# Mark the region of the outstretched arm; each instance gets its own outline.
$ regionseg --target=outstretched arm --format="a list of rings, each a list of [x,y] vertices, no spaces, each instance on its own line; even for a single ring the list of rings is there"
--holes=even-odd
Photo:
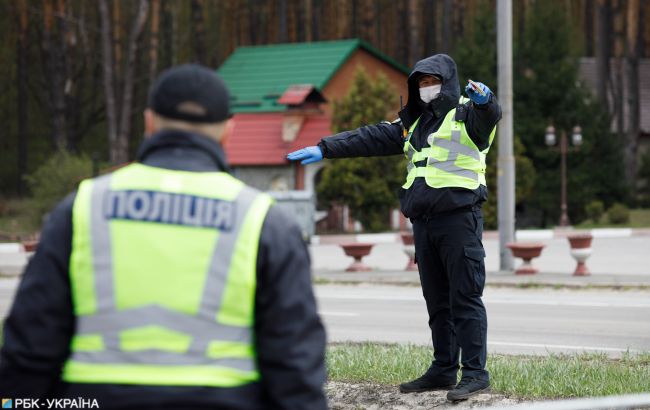
[[[329,158],[361,157],[394,155],[403,153],[402,125],[397,121],[392,123],[384,122],[374,125],[369,125],[350,131],[345,131],[322,139],[317,146],[309,146],[286,155],[289,160],[300,160],[303,165],[320,161],[323,157]]]
[[[323,138],[318,145],[326,158],[362,157],[394,155],[403,153],[403,145],[404,143],[401,124],[398,122],[391,123],[383,122],[378,124],[365,126],[354,130],[341,132],[330,137]]]

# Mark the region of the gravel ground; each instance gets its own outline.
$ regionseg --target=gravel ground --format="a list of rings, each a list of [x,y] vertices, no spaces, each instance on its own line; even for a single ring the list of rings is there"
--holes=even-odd
[[[325,388],[331,410],[411,410],[440,409],[453,409],[457,410],[500,405],[512,405],[520,403],[518,399],[513,399],[497,394],[488,393],[479,395],[464,401],[453,403],[446,400],[447,391],[441,391],[405,394],[399,392],[397,386],[390,386],[367,383],[356,383],[328,382]]]

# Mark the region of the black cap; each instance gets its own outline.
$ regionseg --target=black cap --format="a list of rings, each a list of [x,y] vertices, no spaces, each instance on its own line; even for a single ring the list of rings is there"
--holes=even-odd
[[[223,80],[217,75],[215,71],[203,66],[195,64],[185,64],[168,69],[161,74],[151,88],[148,99],[148,107],[163,117],[191,122],[206,123],[214,123],[223,121],[230,117],[229,102],[229,92]]]

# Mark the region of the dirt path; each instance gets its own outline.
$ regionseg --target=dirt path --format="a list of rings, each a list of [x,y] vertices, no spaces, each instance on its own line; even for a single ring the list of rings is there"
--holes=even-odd
[[[329,402],[330,409],[335,410],[415,410],[436,409],[452,409],[457,410],[497,405],[513,405],[519,403],[517,399],[512,399],[496,394],[481,394],[468,400],[456,403],[446,401],[446,391],[409,394],[403,394],[398,391],[397,386],[389,386],[366,383],[359,383],[327,382],[326,391]]]

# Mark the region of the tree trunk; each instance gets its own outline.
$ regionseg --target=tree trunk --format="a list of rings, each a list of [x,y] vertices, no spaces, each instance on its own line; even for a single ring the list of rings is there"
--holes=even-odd
[[[126,66],[124,72],[124,85],[121,104],[120,127],[117,136],[117,147],[118,151],[116,157],[117,163],[122,163],[128,161],[129,138],[131,133],[134,85],[134,79],[139,38],[145,26],[148,12],[148,0],[139,0],[138,11],[129,36]]]
[[[287,14],[287,0],[279,0],[279,7],[278,11],[279,15],[279,24],[278,28],[279,30],[279,37],[278,39],[279,43],[286,43],[288,40]]]
[[[346,25],[347,17],[346,12],[347,0],[339,0],[335,2],[332,2],[335,10],[335,25],[336,29],[334,35],[336,39],[345,38],[346,29],[347,23]]]
[[[174,44],[173,19],[174,10],[171,2],[166,2],[161,3],[162,10],[161,23],[162,23],[161,30],[161,41],[160,45],[161,56],[160,58],[162,67],[169,67],[173,65]]]
[[[18,10],[17,14],[18,28],[19,28],[16,46],[17,108],[17,166],[18,176],[16,189],[19,195],[25,194],[25,184],[24,177],[27,171],[28,124],[28,118],[27,101],[28,97],[27,82],[28,52],[27,32],[29,22],[28,17],[26,0],[19,0],[17,3]]]
[[[305,42],[311,42],[313,37],[312,29],[313,25],[313,13],[312,0],[305,0],[304,5],[304,34]]]
[[[526,12],[527,0],[518,0],[518,7],[515,6],[518,13],[516,19],[517,28],[516,28],[519,41],[523,41],[525,37],[526,21]]]
[[[357,0],[349,0],[349,10],[348,8],[349,16],[349,28],[348,33],[350,33],[350,37],[355,38],[359,38],[358,21],[357,15],[359,7],[358,8]]]
[[[444,0],[443,6],[442,21],[442,36],[441,52],[449,54],[453,48],[452,30],[453,8],[453,0]]]
[[[409,62],[408,66],[412,66],[422,57],[421,53],[420,32],[420,27],[421,5],[419,0],[409,0],[408,6],[409,26]]]
[[[425,13],[424,26],[425,35],[424,36],[425,42],[424,46],[426,55],[430,55],[434,53],[437,48],[436,43],[437,9],[435,0],[425,0],[425,5],[423,9]]]
[[[256,4],[254,0],[247,0],[246,7],[248,11],[246,14],[248,19],[246,24],[248,31],[247,35],[250,40],[250,45],[256,45],[261,42],[257,39],[263,36],[264,29],[260,29],[261,27],[265,27],[267,17],[266,12],[266,8],[256,7]]]
[[[149,84],[153,84],[157,76],[158,64],[158,51],[159,33],[160,11],[160,0],[152,0],[151,5],[151,26],[150,41],[149,58],[150,56],[149,65]]]
[[[66,134],[67,129],[66,122],[66,110],[64,90],[65,86],[65,70],[64,57],[62,47],[62,43],[56,40],[55,36],[59,31],[55,29],[58,25],[55,19],[54,0],[44,0],[43,4],[44,8],[44,22],[45,27],[43,35],[43,47],[46,57],[46,71],[49,76],[48,86],[49,90],[49,107],[51,115],[52,125],[52,135],[54,144],[57,149],[65,150],[67,141]],[[59,11],[59,7],[57,7],[57,14]]]
[[[121,44],[122,31],[121,26],[122,18],[121,13],[120,0],[112,0],[113,8],[113,14],[112,18],[113,28],[112,35],[113,33],[113,46],[114,52],[113,56],[115,65],[114,70],[115,74],[115,78],[120,78],[121,76],[122,53]],[[120,86],[120,84],[115,84],[116,87],[115,92]]]
[[[583,1],[584,13],[584,21],[585,39],[586,43],[585,46],[586,56],[591,56],[595,55],[594,50],[594,1]]]
[[[200,64],[206,64],[206,46],[203,13],[203,0],[191,0],[192,21],[194,38],[194,61]]]
[[[77,48],[78,42],[74,27],[70,23],[73,19],[73,5],[70,1],[67,5],[65,0],[57,0],[57,11],[59,31],[60,56],[62,68],[62,88],[61,92],[63,101],[62,109],[66,127],[65,134],[65,148],[69,151],[76,152],[75,135],[79,127],[81,110],[79,106],[78,82],[83,76],[82,72],[75,76],[75,64],[83,65],[83,59],[77,55]]]
[[[313,1],[313,9],[312,16],[308,17],[312,20],[312,41],[319,41],[322,35],[321,31],[322,23],[322,17],[323,7],[320,0],[310,0]]]
[[[636,187],[638,139],[640,132],[640,108],[639,87],[640,83],[639,72],[640,38],[640,17],[641,13],[639,0],[628,0],[627,5],[627,10],[626,57],[625,72],[626,86],[627,124],[625,150],[625,169],[626,179],[631,185],[633,192]]]
[[[111,17],[106,0],[98,0],[101,26],[101,37],[102,59],[104,90],[106,105],[106,117],[108,138],[109,156],[109,161],[113,164],[119,164],[119,154],[117,136],[117,119],[114,80],[114,69],[111,25]]]
[[[607,86],[609,78],[611,47],[611,8],[608,0],[599,0],[596,9],[596,46],[595,50],[596,64],[596,76],[597,82],[596,86],[597,96],[600,102],[606,107],[610,107],[607,96]]]

